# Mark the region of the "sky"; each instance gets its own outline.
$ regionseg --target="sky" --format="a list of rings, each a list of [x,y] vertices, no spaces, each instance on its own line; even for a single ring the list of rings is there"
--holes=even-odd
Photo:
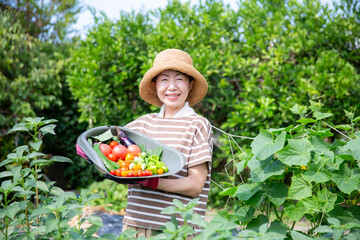
[[[110,19],[115,20],[119,18],[121,10],[129,12],[133,10],[137,12],[142,11],[146,12],[153,9],[161,8],[165,8],[167,4],[168,0],[82,0],[83,5],[90,6],[94,8],[98,11],[103,11]],[[78,33],[84,38],[86,34],[88,28],[93,25],[94,21],[92,16],[89,10],[84,6],[84,10],[79,14],[77,22],[73,27],[77,33]],[[237,8],[239,0],[223,0],[224,4],[229,4],[231,8]],[[182,2],[186,2],[190,1],[193,5],[200,1],[198,0],[181,0]],[[322,3],[332,5],[332,0],[321,0]]]

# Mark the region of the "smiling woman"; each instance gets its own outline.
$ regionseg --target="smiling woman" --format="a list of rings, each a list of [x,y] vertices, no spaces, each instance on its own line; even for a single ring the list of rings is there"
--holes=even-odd
[[[211,124],[207,119],[197,114],[190,106],[197,104],[205,97],[208,87],[207,82],[203,75],[194,68],[191,56],[182,50],[174,49],[168,49],[161,52],[155,57],[153,65],[145,74],[139,86],[139,92],[142,99],[151,104],[162,108],[159,113],[147,114],[124,126],[161,142],[185,155],[185,165],[181,170],[173,175],[165,177],[150,178],[136,184],[128,184],[128,201],[124,221],[124,230],[131,228],[148,237],[165,225],[172,217],[161,212],[166,208],[172,206],[174,198],[186,204],[192,201],[197,201],[198,206],[194,208],[195,212],[204,218],[210,187],[210,179],[213,143]],[[198,226],[192,225],[192,230],[188,232],[189,236],[199,231]],[[184,219],[178,219],[179,226],[185,224]],[[170,161],[177,161],[175,158]]]

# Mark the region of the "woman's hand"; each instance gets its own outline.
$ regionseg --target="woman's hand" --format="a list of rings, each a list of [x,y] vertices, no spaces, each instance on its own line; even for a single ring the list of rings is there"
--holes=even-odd
[[[208,172],[208,162],[189,168],[187,177],[178,179],[170,179],[160,178],[158,184],[157,189],[169,192],[177,193],[193,197],[198,197],[202,190],[204,186]]]

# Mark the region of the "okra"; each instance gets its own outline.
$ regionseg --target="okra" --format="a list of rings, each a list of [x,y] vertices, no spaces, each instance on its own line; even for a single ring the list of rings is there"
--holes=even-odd
[[[103,162],[105,166],[109,171],[118,169],[119,167],[119,165],[118,164],[114,162],[109,160],[101,151],[99,145],[99,143],[98,143],[94,145],[94,149],[99,156],[102,161]]]

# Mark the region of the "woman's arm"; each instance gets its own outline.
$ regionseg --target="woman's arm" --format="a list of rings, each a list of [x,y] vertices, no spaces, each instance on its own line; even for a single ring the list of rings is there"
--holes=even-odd
[[[159,180],[157,189],[169,192],[177,193],[185,195],[192,197],[198,197],[202,190],[204,186],[208,172],[208,163],[206,162],[193,167],[188,169],[188,176],[184,178],[176,179],[172,179],[160,178]]]

